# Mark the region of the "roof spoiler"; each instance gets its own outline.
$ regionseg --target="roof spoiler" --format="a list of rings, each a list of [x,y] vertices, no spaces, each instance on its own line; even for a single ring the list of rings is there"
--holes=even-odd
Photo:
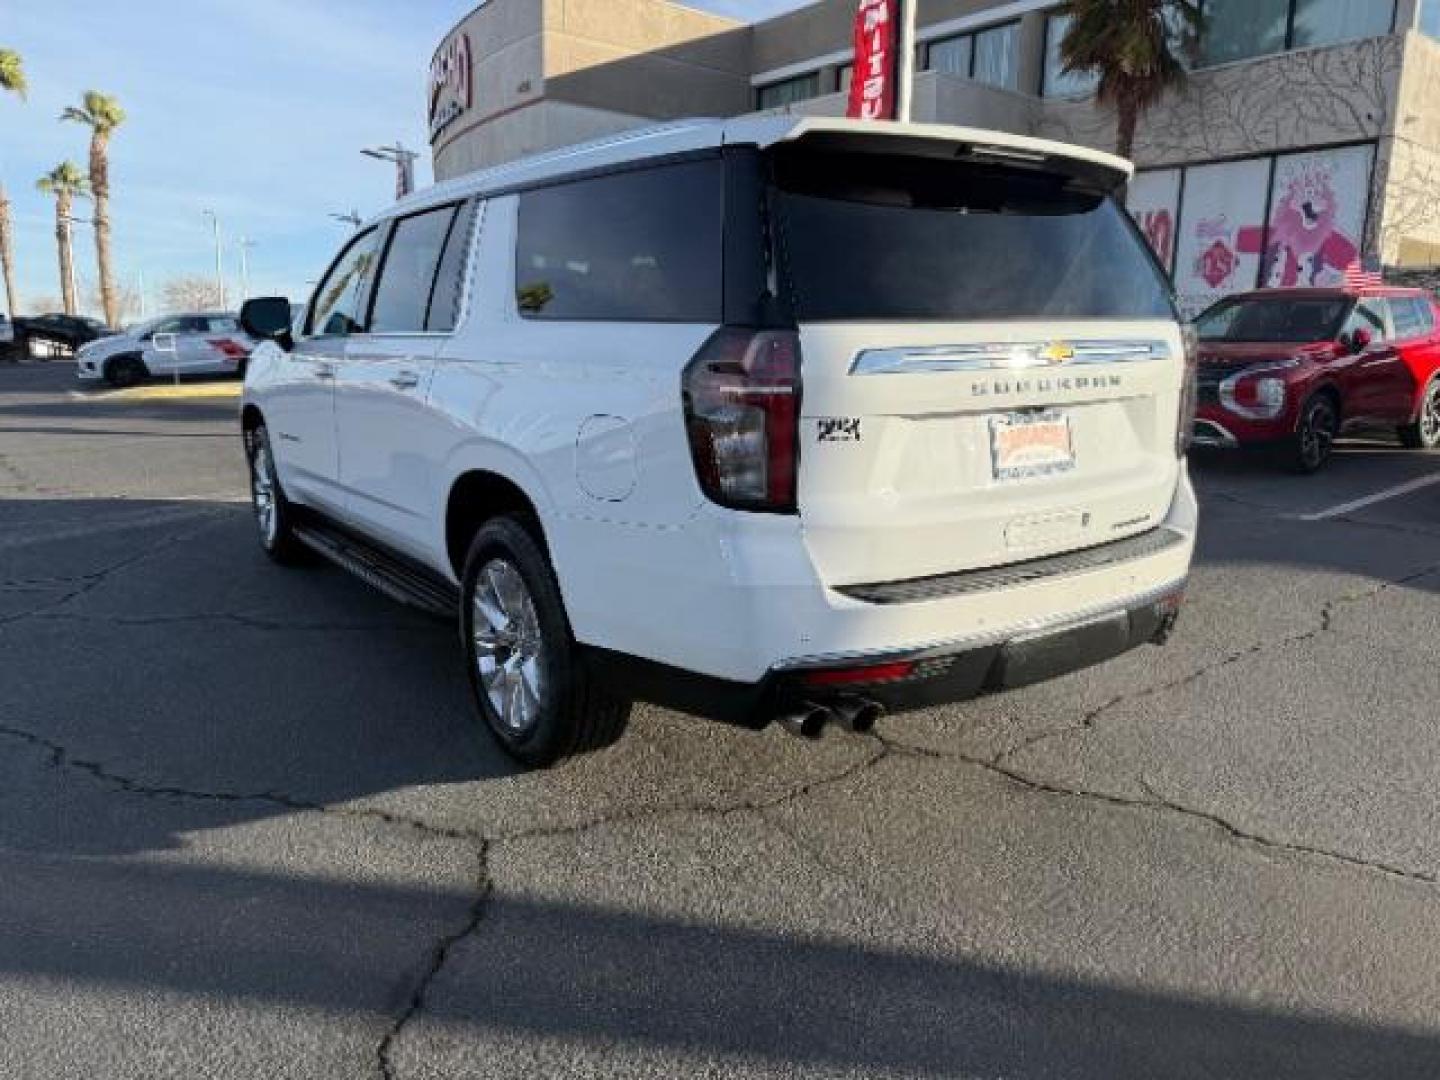
[[[842,121],[806,118],[770,144],[793,142],[820,149],[969,161],[1042,171],[1066,176],[1107,194],[1129,184],[1134,172],[1133,165],[1122,158],[1081,147],[978,129],[926,124],[906,124],[878,121]]]

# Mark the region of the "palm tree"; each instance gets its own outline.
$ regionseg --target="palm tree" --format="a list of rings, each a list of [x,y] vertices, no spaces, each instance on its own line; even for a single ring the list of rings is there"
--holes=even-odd
[[[36,183],[37,189],[56,198],[56,231],[64,312],[69,315],[77,314],[76,298],[73,286],[73,255],[71,243],[70,217],[74,198],[89,196],[89,187],[85,176],[73,162],[64,161]]]
[[[1117,153],[1124,158],[1132,158],[1138,119],[1159,101],[1166,90],[1181,85],[1187,76],[1186,60],[1194,56],[1203,24],[1199,0],[1067,0],[1058,11],[1072,19],[1059,48],[1064,72],[1098,76],[1097,98],[1101,104],[1114,106],[1117,113]]]
[[[28,83],[25,75],[22,58],[19,53],[7,48],[0,47],[0,90],[14,92],[23,99],[27,95]]]
[[[14,277],[14,259],[10,205],[4,187],[0,184],[0,270],[3,274],[8,310],[12,321],[17,315],[17,295]],[[21,56],[11,49],[0,48],[0,90],[12,92],[24,99],[28,86]]]
[[[89,127],[91,132],[89,154],[89,185],[94,201],[93,221],[101,296],[105,320],[110,327],[118,328],[120,316],[118,291],[115,284],[111,259],[110,241],[108,147],[111,134],[125,119],[124,111],[113,97],[93,90],[85,92],[81,107],[67,107],[60,120],[81,123]]]

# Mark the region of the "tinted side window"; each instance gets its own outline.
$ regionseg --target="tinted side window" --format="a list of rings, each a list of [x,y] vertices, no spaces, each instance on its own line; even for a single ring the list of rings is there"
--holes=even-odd
[[[217,333],[229,333],[237,331],[239,329],[237,320],[229,317],[220,317],[208,319],[208,328],[210,332]]]
[[[359,306],[373,269],[378,233],[373,229],[359,236],[346,248],[315,292],[311,306],[310,333],[318,335],[342,335],[363,332]]]
[[[390,239],[376,288],[368,330],[373,333],[400,332],[418,332],[424,329],[436,271],[457,209],[452,205],[403,218],[398,221]]]
[[[720,322],[722,306],[723,163],[718,158],[655,167],[530,191],[520,195],[516,274],[517,306],[526,318],[666,322]]]
[[[1413,299],[1396,298],[1389,301],[1394,326],[1395,336],[1398,340],[1404,340],[1423,335],[1427,330],[1424,314]]]
[[[474,200],[461,207],[452,225],[436,278],[425,326],[426,330],[434,332],[447,332],[454,329],[458,321],[463,294],[463,285],[470,247],[469,242],[478,205]]]

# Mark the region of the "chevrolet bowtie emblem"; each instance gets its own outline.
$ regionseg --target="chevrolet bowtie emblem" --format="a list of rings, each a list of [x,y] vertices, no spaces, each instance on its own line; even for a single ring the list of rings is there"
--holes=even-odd
[[[1051,342],[1039,354],[1041,360],[1046,364],[1055,365],[1066,363],[1074,359],[1076,354],[1073,346],[1064,342]]]

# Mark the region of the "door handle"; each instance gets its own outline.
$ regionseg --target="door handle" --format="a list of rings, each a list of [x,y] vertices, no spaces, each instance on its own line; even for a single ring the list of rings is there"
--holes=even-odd
[[[414,389],[420,381],[418,373],[407,371],[402,371],[389,379],[390,384],[397,389],[405,390]]]
[[[318,379],[329,380],[335,378],[335,371],[332,365],[326,364],[320,364],[315,367],[314,372],[314,377]]]

